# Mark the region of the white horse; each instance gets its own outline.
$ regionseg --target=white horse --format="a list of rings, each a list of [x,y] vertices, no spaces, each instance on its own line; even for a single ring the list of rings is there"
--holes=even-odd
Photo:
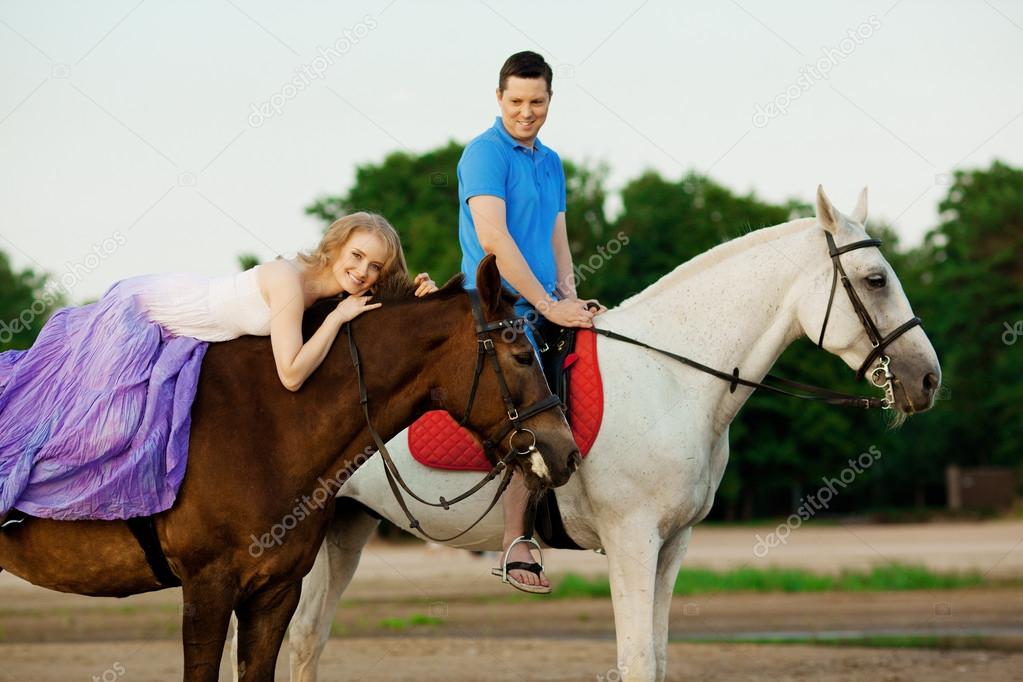
[[[603,426],[583,466],[556,494],[568,534],[581,547],[606,550],[617,634],[618,662],[623,680],[665,679],[670,602],[675,581],[694,526],[708,514],[728,460],[728,427],[753,390],[742,385],[732,394],[726,382],[684,366],[660,354],[598,336],[605,406]],[[800,333],[819,340],[834,276],[825,231],[840,246],[865,239],[866,189],[849,217],[839,214],[818,187],[816,219],[801,219],[756,231],[719,246],[682,265],[645,290],[597,318],[598,325],[727,371],[738,366],[744,378],[760,380]],[[292,681],[314,681],[318,659],[329,636],[333,614],[358,565],[361,551],[378,522],[355,505],[334,521],[311,572],[304,580],[301,602],[290,627]],[[883,334],[913,317],[910,305],[893,270],[877,248],[860,248],[841,255],[841,261],[861,301]],[[930,408],[941,378],[936,354],[922,329],[913,327],[885,349],[901,386],[894,396],[894,408],[905,415]],[[847,295],[838,288],[822,346],[857,369],[873,347]],[[480,474],[427,469],[410,457],[404,432],[387,444],[400,470],[413,489],[435,491],[448,497],[467,488]],[[372,458],[341,490],[343,496],[353,498],[403,528],[408,524],[387,486],[380,458]],[[447,512],[409,502],[413,512],[430,533],[450,535],[465,527],[481,513],[494,489],[489,487]],[[503,523],[501,513],[493,510],[476,528],[449,545],[468,549],[501,550]]]

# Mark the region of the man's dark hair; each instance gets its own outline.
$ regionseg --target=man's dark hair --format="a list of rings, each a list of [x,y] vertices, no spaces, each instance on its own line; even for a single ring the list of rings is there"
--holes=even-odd
[[[553,73],[551,68],[540,54],[530,51],[524,51],[512,55],[505,62],[501,69],[499,79],[499,91],[503,93],[507,86],[507,79],[512,76],[523,78],[544,78],[547,85],[547,92],[551,93]]]

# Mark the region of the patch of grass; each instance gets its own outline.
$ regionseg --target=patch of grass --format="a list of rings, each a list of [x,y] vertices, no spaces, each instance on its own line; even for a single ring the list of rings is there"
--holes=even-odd
[[[676,581],[674,595],[691,595],[724,592],[762,592],[891,591],[964,588],[986,584],[980,573],[937,573],[920,566],[891,564],[875,567],[868,571],[845,571],[837,575],[816,574],[802,569],[772,568],[742,568],[728,571],[694,568],[682,568]],[[551,596],[558,598],[610,598],[610,586],[607,577],[586,578],[570,573],[557,580]]]
[[[1005,645],[994,641],[988,637],[976,635],[968,636],[924,635],[886,635],[882,634],[847,637],[820,637],[806,636],[755,638],[733,638],[727,637],[707,639],[675,639],[671,641],[699,644],[710,643],[785,645],[836,646],[852,647],[928,649],[936,650],[991,649],[1005,650]]]
[[[444,623],[443,619],[436,617],[423,614],[414,614],[406,618],[395,617],[382,619],[378,625],[382,628],[397,631],[401,631],[416,626],[439,625]]]

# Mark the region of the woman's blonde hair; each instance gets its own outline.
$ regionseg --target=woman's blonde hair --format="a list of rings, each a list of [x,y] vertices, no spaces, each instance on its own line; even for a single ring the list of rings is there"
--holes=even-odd
[[[408,271],[398,233],[392,225],[380,215],[368,212],[356,212],[334,221],[328,228],[318,246],[310,252],[299,252],[298,257],[301,262],[320,271],[331,266],[345,243],[357,231],[364,231],[379,236],[384,242],[387,252],[386,259],[379,279],[381,283],[388,278],[399,276],[408,279]]]

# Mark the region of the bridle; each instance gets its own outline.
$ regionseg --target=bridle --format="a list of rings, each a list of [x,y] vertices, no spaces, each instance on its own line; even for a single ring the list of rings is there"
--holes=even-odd
[[[526,321],[520,317],[487,322],[484,317],[478,291],[471,288],[468,292],[475,322],[475,330],[477,338],[477,356],[472,385],[463,416],[459,422],[459,426],[466,426],[474,404],[480,377],[483,370],[485,356],[489,361],[495,372],[498,384],[506,410],[508,422],[497,436],[483,441],[482,445],[489,454],[493,455],[497,446],[510,431],[514,431],[509,438],[509,449],[514,449],[513,442],[518,433],[528,433],[532,439],[532,444],[524,450],[519,450],[519,454],[525,454],[535,449],[536,438],[532,431],[523,427],[522,423],[530,418],[555,407],[562,407],[562,401],[553,394],[522,409],[517,409],[512,398],[504,374],[497,357],[494,341],[491,333],[507,330],[521,330]]]
[[[538,453],[535,433],[523,425],[527,420],[550,409],[564,407],[558,396],[550,395],[524,408],[517,408],[498,360],[492,333],[509,329],[522,329],[523,318],[510,318],[488,322],[485,318],[477,289],[469,289],[468,293],[474,319],[477,342],[477,356],[470,393],[460,425],[467,425],[476,396],[484,364],[488,359],[495,372],[498,385],[507,413],[507,422],[501,425],[493,436],[482,441],[483,446],[491,460],[497,463],[475,486],[451,500],[440,497],[437,503],[425,500],[410,489],[401,476],[381,437],[371,424],[367,393],[360,360],[354,338],[351,323],[345,325],[352,359],[357,375],[360,399],[368,429],[384,463],[386,478],[394,496],[410,523],[410,527],[429,539],[438,542],[447,542],[455,539],[471,530],[490,512],[511,481],[513,470],[508,465],[517,457]],[[459,533],[448,538],[436,538],[425,531],[418,520],[413,516],[401,494],[399,487],[414,499],[423,504],[448,510],[450,506],[472,496],[503,472],[504,476],[490,504],[475,522]],[[508,435],[508,452],[501,459],[497,459],[497,447]],[[521,433],[531,438],[528,446],[521,447],[514,442]]]
[[[881,240],[872,238],[848,244],[841,247],[837,247],[831,232],[824,231],[833,267],[831,290],[817,346],[823,349],[823,342],[836,292],[839,277],[852,306],[872,343],[872,348],[856,372],[856,380],[862,379],[875,362],[879,361],[879,365],[870,372],[870,381],[874,386],[883,390],[885,395],[881,405],[882,409],[890,409],[894,403],[894,391],[893,384],[898,381],[890,370],[890,357],[883,354],[887,346],[911,329],[922,324],[921,318],[914,316],[883,337],[876,324],[858,296],[841,263],[841,255],[860,248],[881,247]]]
[[[857,380],[862,379],[875,361],[881,361],[870,373],[870,383],[884,391],[884,398],[865,397],[846,394],[768,374],[759,382],[741,378],[737,367],[730,373],[713,368],[681,355],[655,347],[613,331],[594,327],[592,331],[597,334],[652,350],[688,366],[728,382],[730,394],[740,385],[800,399],[821,401],[834,405],[870,408],[891,409],[894,404],[894,384],[899,382],[890,369],[890,358],[882,353],[890,344],[912,328],[921,324],[920,317],[914,317],[898,327],[886,336],[882,335],[854,289],[841,263],[840,256],[852,250],[869,247],[880,247],[881,241],[877,239],[868,239],[837,247],[831,234],[825,231],[833,268],[832,286],[818,343],[821,348],[833,305],[838,279],[841,278],[845,291],[873,346],[856,373]],[[799,390],[798,393],[765,383],[769,381]]]

